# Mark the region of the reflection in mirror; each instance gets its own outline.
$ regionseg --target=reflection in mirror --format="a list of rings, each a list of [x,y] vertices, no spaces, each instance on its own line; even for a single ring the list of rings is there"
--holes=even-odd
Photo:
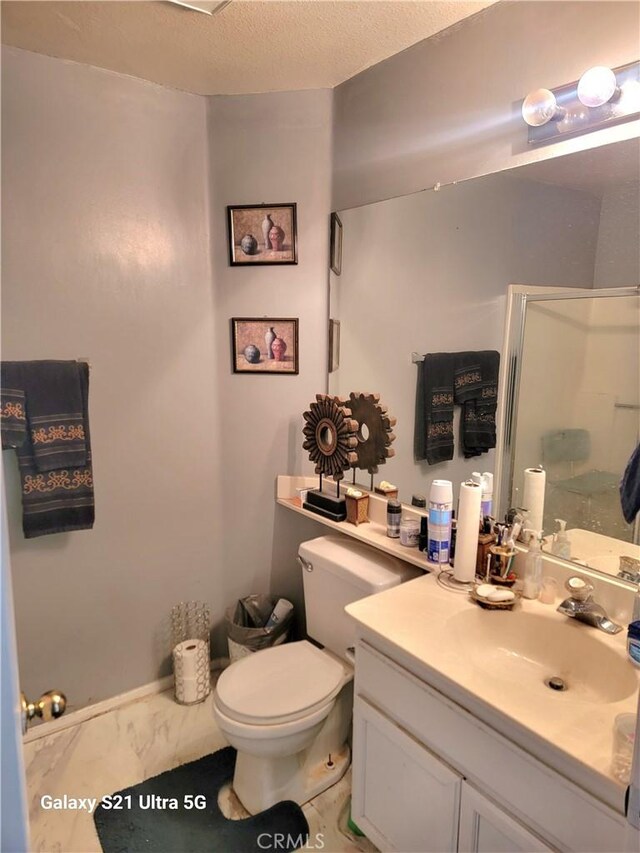
[[[412,493],[426,493],[433,478],[452,480],[455,503],[460,483],[476,471],[495,471],[495,451],[466,461],[460,451],[458,410],[456,406],[454,429],[456,448],[453,460],[435,465],[414,461],[413,442],[417,372],[411,353],[502,349],[508,285],[549,288],[611,288],[635,285],[640,281],[638,247],[639,142],[637,138],[524,166],[516,169],[340,212],[343,229],[342,275],[330,274],[330,316],[341,324],[339,367],[328,375],[329,393],[345,397],[356,388],[380,393],[397,418],[394,459],[388,461],[383,475],[400,487],[400,499],[409,504]],[[574,367],[556,365],[552,373],[569,377]],[[601,329],[602,341],[614,339],[617,332]],[[578,369],[588,371],[596,365],[591,357]],[[539,449],[525,468],[542,462]],[[558,427],[559,431],[578,421],[575,417]],[[596,449],[601,431],[590,437]],[[513,366],[503,355],[503,365]]]
[[[512,453],[513,465],[509,505],[523,506],[525,468],[541,462],[546,472],[543,525],[546,550],[562,557],[588,563],[590,567],[616,575],[620,568],[620,556],[639,559],[638,524],[628,525],[622,515],[618,483],[638,440],[640,421],[640,296],[634,287],[623,291],[598,290],[590,294],[553,294],[526,297],[524,333],[521,355],[519,388]]]

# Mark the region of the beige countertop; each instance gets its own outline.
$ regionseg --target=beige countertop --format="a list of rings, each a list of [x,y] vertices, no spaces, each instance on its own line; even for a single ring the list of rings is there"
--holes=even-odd
[[[527,600],[520,601],[512,611],[486,611],[471,602],[467,595],[442,589],[433,573],[346,606],[346,611],[356,621],[359,635],[513,742],[621,814],[623,810],[624,787],[610,774],[613,720],[620,712],[636,713],[639,674],[626,655],[626,629],[613,637],[558,613],[555,607]],[[554,692],[544,684],[544,678],[559,674],[569,685],[567,692]]]

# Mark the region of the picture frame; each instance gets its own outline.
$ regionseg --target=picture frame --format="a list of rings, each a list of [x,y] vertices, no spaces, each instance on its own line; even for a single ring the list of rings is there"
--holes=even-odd
[[[297,203],[280,203],[278,204],[263,204],[227,206],[229,266],[286,265],[297,264]]]
[[[328,372],[331,373],[335,371],[339,368],[340,356],[340,321],[329,319],[329,326],[328,359]]]
[[[337,213],[333,212],[331,216],[330,249],[330,268],[337,276],[341,275],[342,259],[343,225]]]
[[[231,345],[233,374],[261,374],[298,375],[299,368],[298,318],[236,317],[231,319]]]

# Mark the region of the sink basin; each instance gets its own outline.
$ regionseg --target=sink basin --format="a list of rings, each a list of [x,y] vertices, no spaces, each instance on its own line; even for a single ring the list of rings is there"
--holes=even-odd
[[[595,629],[568,619],[561,621],[549,616],[518,611],[487,611],[476,608],[456,613],[448,622],[452,640],[473,667],[485,677],[518,685],[519,689],[563,701],[598,704],[618,702],[632,695],[638,686],[633,666],[615,649],[608,646],[606,637],[602,640]],[[562,679],[564,691],[555,692],[547,684],[552,677]]]

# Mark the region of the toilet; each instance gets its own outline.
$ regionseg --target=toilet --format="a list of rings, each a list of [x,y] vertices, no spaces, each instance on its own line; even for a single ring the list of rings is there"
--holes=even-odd
[[[397,585],[421,574],[418,570],[374,549],[341,536],[323,536],[303,543],[299,547],[298,560],[302,570],[308,636],[322,647],[307,640],[285,644],[259,651],[231,664],[219,677],[213,699],[214,717],[225,738],[238,751],[232,787],[245,808],[254,815],[282,800],[292,800],[302,805],[338,781],[346,771],[350,763],[349,734],[353,703],[353,671],[355,626],[343,610],[347,604]]]

